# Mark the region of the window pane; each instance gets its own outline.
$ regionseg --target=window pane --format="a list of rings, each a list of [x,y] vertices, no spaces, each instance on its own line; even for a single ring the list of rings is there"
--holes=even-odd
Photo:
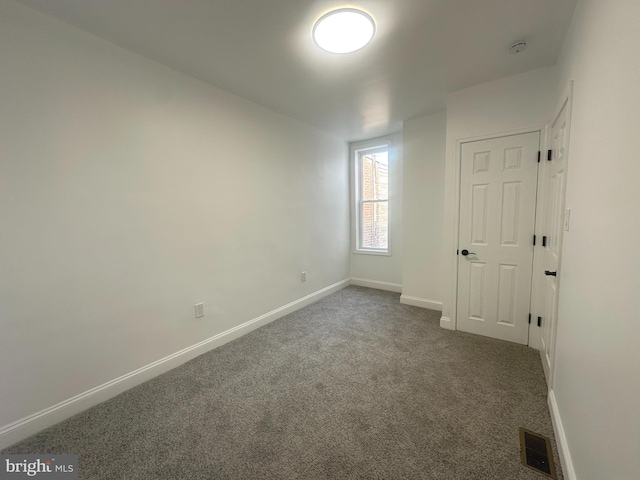
[[[388,200],[388,158],[387,151],[373,154],[366,154],[362,156],[362,200]]]
[[[388,249],[388,202],[382,202],[370,203],[364,202],[362,205],[362,229],[361,234],[362,244],[362,248]]]

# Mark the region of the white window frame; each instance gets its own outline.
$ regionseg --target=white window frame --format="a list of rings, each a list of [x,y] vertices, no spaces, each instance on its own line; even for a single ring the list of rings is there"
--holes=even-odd
[[[352,252],[359,254],[391,256],[391,212],[392,184],[396,180],[392,178],[392,164],[391,145],[388,139],[381,141],[379,140],[371,142],[359,142],[352,146],[352,214],[354,219],[353,226],[353,247]],[[376,153],[382,151],[386,151],[388,156],[389,166],[388,174],[389,176],[388,195],[386,200],[371,200],[365,202],[362,198],[362,157],[367,154]],[[387,236],[387,248],[370,248],[362,247],[361,231],[362,229],[362,207],[363,203],[380,203],[385,201],[388,206],[387,217],[388,215]]]

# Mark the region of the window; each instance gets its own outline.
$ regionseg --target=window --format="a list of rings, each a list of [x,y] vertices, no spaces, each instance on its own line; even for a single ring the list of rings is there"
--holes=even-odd
[[[389,174],[388,145],[356,151],[356,213],[358,221],[356,227],[357,238],[356,249],[361,252],[382,253],[389,253]]]

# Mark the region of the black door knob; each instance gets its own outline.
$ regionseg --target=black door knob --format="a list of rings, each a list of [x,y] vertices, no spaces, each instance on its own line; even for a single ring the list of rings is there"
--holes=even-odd
[[[552,272],[552,271],[545,270],[545,275],[550,276],[555,276],[553,277],[557,276],[557,272],[555,271]]]
[[[464,256],[471,255],[475,255],[475,253],[471,252],[470,253],[467,249],[463,249],[461,252],[462,255]]]

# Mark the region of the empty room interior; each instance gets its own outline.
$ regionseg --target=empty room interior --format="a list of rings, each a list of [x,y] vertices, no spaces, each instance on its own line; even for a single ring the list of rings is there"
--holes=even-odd
[[[635,480],[640,478],[640,248],[635,244],[640,206],[640,2],[633,0],[209,0],[0,0],[0,478],[167,479],[354,478]]]

